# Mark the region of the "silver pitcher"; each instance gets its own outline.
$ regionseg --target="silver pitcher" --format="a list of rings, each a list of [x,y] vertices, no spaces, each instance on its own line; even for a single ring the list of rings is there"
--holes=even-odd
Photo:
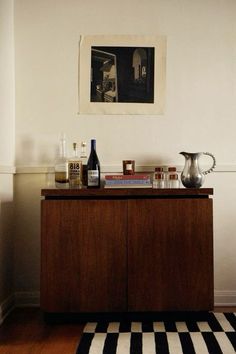
[[[211,153],[207,152],[191,153],[185,152],[181,152],[179,153],[185,157],[185,165],[183,170],[181,174],[181,180],[183,185],[187,188],[200,188],[203,184],[205,179],[205,175],[211,172],[212,172],[216,165],[216,161],[214,156]],[[205,171],[201,171],[200,167],[199,166],[199,158],[203,155],[208,155],[212,157],[213,161],[211,168]]]

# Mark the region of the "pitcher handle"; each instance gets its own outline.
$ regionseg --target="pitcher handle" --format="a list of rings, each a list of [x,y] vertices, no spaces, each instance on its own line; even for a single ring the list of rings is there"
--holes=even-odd
[[[206,155],[211,156],[213,160],[213,163],[211,168],[203,172],[201,172],[205,175],[212,172],[213,170],[216,166],[216,160],[213,154],[209,153],[210,152],[205,152],[202,154]]]

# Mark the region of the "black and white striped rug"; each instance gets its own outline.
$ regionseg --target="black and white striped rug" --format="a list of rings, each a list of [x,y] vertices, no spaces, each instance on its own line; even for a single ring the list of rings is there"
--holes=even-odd
[[[134,322],[129,321],[113,322],[108,322],[104,321],[98,322],[90,322],[86,324],[82,337],[77,350],[75,354],[160,354],[223,354],[232,354],[236,352],[236,313],[215,313],[210,312],[205,315],[204,319],[200,318],[196,319],[192,316],[183,321],[170,319],[158,320],[154,322],[150,321]]]

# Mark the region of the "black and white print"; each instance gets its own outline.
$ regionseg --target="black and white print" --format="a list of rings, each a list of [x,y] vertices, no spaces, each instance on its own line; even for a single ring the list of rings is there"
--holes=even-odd
[[[166,46],[167,40],[166,36],[146,35],[118,35],[91,35],[81,36],[79,48],[79,82],[78,80],[79,114],[101,114],[103,115],[118,114],[160,115],[164,113],[165,103],[166,71]]]
[[[154,61],[155,47],[117,47],[113,46],[107,47],[92,46],[91,51],[91,87],[90,98],[91,102],[105,102],[109,103],[113,102],[134,103],[154,103]]]

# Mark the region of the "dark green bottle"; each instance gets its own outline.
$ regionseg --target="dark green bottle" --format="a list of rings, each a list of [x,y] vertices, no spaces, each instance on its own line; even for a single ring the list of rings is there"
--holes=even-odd
[[[100,164],[96,151],[96,141],[97,140],[93,139],[91,141],[91,150],[89,158],[87,164],[87,187],[90,188],[100,188]]]

